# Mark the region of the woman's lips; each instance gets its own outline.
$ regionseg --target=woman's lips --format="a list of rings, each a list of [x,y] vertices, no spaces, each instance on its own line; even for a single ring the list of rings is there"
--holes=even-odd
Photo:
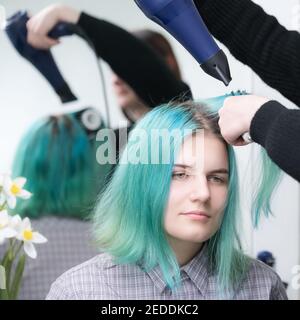
[[[206,221],[210,219],[211,218],[207,213],[199,211],[192,211],[190,212],[186,212],[181,214],[184,215],[194,220]]]

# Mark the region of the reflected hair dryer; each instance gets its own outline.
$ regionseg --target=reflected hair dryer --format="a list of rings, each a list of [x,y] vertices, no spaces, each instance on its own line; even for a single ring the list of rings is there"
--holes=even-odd
[[[221,81],[227,86],[231,80],[231,76],[228,61],[225,54],[218,46],[206,27],[193,1],[194,0],[135,0],[136,3],[146,16],[164,28],[180,42],[198,62],[204,71],[211,76]]]
[[[26,24],[29,19],[29,17],[26,11],[19,11],[7,20],[5,30],[11,42],[18,52],[33,65],[35,66],[51,85],[63,103],[70,102],[77,99],[62,76],[55,62],[50,50],[42,50],[32,47],[27,41],[27,28]],[[68,23],[58,23],[49,34],[49,37],[57,39],[62,36],[72,35],[77,32],[76,26]]]

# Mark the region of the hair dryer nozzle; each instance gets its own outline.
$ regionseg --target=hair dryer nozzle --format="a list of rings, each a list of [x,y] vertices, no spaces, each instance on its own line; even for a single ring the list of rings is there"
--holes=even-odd
[[[227,86],[228,86],[232,79],[231,76],[228,61],[226,56],[222,50],[220,50],[211,58],[207,61],[205,63],[201,64],[201,68],[208,74],[213,77],[221,81]]]

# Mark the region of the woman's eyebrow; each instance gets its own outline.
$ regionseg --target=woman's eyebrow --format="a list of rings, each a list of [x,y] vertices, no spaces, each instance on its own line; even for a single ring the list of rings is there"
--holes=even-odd
[[[185,169],[186,168],[192,168],[194,167],[184,164],[174,164],[174,167],[180,167]]]
[[[216,169],[208,172],[208,174],[217,174],[217,173],[221,174],[225,174],[229,175],[229,173],[228,169],[222,168],[218,169]]]
[[[218,168],[220,169],[216,169],[208,172],[207,174],[224,174],[229,175],[229,173],[228,169],[222,168]],[[185,169],[191,169],[194,167],[189,165],[183,164],[174,164],[174,167],[179,167]]]

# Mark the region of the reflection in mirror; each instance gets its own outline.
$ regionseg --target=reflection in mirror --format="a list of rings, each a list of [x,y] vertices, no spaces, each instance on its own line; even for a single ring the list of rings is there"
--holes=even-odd
[[[32,125],[50,117],[58,119],[87,107],[97,108],[106,127],[114,128],[117,138],[117,150],[121,151],[125,145],[120,140],[118,128],[122,128],[122,132],[126,132],[142,117],[155,106],[175,98],[188,99],[192,96],[197,99],[222,95],[236,89],[244,89],[249,92],[259,92],[268,95],[276,94],[245,66],[233,58],[225,47],[221,46],[228,57],[233,79],[229,89],[224,89],[223,85],[203,73],[196,62],[168,33],[145,17],[132,0],[86,1],[72,0],[64,1],[64,6],[57,6],[52,0],[34,1],[1,0],[0,8],[0,22],[4,15],[10,17],[20,10],[26,10],[32,19],[28,25],[30,40],[37,48],[27,51],[25,38],[23,34],[23,52],[19,53],[4,32],[0,30],[0,147],[1,153],[0,172],[11,171],[17,154],[26,144],[23,139],[25,133]],[[292,283],[294,267],[299,264],[299,193],[298,186],[286,176],[274,197],[272,204],[275,219],[265,223],[259,230],[254,232],[251,225],[250,205],[247,201],[248,181],[252,181],[257,170],[255,158],[256,150],[255,145],[237,151],[241,181],[242,207],[244,222],[244,230],[241,234],[243,244],[249,254],[254,258],[262,250],[271,251],[276,259],[276,270],[284,281]],[[288,15],[286,6],[279,3],[278,7],[282,6],[281,13],[273,12],[272,5],[257,0],[266,10],[282,18]],[[63,178],[63,164],[59,156],[55,161],[51,158],[48,163],[56,162],[58,170],[53,179]],[[53,200],[55,205],[64,204],[65,199],[59,199],[48,190],[51,184],[45,181],[44,190]],[[47,38],[43,33],[50,26],[51,30],[60,23],[67,23],[54,31],[54,39]],[[290,298],[298,298],[299,289],[288,286],[288,293]],[[75,219],[72,231],[82,234],[80,223]],[[41,248],[41,257],[37,261],[45,266],[41,269],[46,269],[48,262],[42,258],[43,248]],[[56,233],[64,232],[64,222],[54,225],[60,226]],[[64,132],[64,126],[57,123],[58,132]],[[39,24],[42,20],[48,26],[43,30]],[[65,142],[57,145],[57,149],[68,146]],[[91,212],[91,205],[84,205],[87,212]],[[46,234],[49,246],[53,238]],[[24,275],[30,274],[30,263]],[[74,25],[81,28],[63,29]],[[78,146],[86,139],[83,134]],[[43,152],[53,152],[44,146]],[[290,249],[286,251],[286,242],[290,244]],[[59,275],[52,273],[52,281]],[[27,26],[24,21],[23,26],[27,33]],[[30,152],[38,152],[33,146]],[[41,209],[41,215],[49,212]],[[68,254],[73,255],[71,245]],[[70,133],[68,126],[64,135]],[[40,196],[34,201],[43,201]],[[69,170],[76,172],[76,166]],[[290,219],[285,219],[288,211]],[[74,264],[82,262],[74,260]]]

